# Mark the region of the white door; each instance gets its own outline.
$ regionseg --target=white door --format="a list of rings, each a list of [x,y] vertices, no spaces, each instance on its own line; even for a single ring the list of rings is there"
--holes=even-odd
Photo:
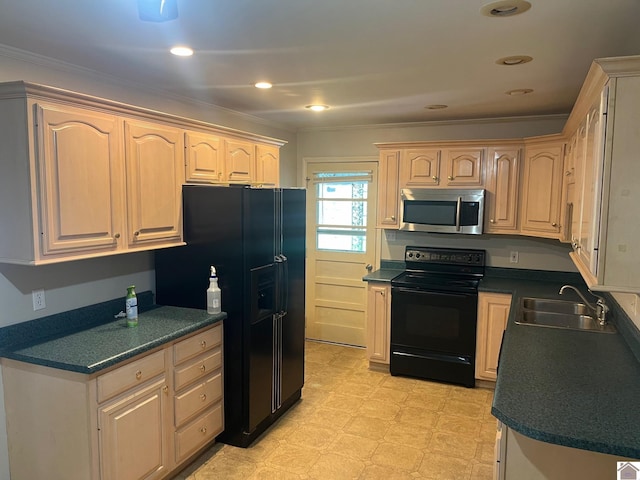
[[[307,294],[306,305],[307,327],[307,338],[358,346],[365,346],[366,284],[361,280],[375,260],[375,234],[377,170],[377,162],[355,162],[351,163],[324,163],[310,164],[307,170],[308,186],[307,193]]]

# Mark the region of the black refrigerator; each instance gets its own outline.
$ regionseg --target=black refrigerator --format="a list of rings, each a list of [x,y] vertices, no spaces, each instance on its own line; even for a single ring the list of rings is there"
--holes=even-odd
[[[187,245],[155,252],[156,304],[205,309],[210,265],[216,266],[222,301],[222,308],[228,315],[224,322],[224,387],[225,430],[217,439],[234,446],[246,447],[293,404],[300,398],[304,379],[305,295],[305,214],[306,193],[304,189],[257,189],[244,186],[216,186],[184,185],[183,192],[184,238]]]

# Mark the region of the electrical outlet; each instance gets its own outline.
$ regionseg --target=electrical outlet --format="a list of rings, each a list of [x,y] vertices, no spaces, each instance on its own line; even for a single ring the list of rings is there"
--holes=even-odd
[[[397,237],[397,232],[394,230],[385,230],[385,234],[387,241],[394,242],[392,241],[396,241]]]
[[[35,311],[44,309],[46,307],[45,296],[45,292],[43,288],[38,290],[33,290],[32,292],[33,310]]]
[[[511,251],[510,254],[510,263],[518,263],[519,259],[519,252],[517,251]]]

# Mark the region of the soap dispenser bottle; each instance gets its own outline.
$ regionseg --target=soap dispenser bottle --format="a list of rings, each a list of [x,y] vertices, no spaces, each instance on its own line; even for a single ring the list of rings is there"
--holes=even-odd
[[[127,287],[127,291],[125,303],[126,309],[127,327],[136,327],[138,324],[138,313],[137,298],[134,285]]]
[[[209,287],[207,290],[207,314],[216,314],[221,312],[221,291],[218,285],[215,266],[211,266],[210,281]]]

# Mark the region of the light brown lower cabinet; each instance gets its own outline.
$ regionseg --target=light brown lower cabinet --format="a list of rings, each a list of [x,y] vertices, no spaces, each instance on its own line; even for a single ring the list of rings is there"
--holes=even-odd
[[[217,324],[120,365],[103,374],[87,375],[2,358],[2,364],[11,476],[11,480],[151,480],[167,478],[212,442],[224,427],[222,325]]]
[[[371,367],[388,367],[390,360],[390,326],[391,304],[391,288],[389,283],[377,282],[369,282],[367,289],[367,356]]]
[[[475,379],[496,381],[497,375],[498,358],[503,334],[507,324],[511,302],[511,294],[506,294],[483,292],[479,292],[478,299],[478,310]]]

